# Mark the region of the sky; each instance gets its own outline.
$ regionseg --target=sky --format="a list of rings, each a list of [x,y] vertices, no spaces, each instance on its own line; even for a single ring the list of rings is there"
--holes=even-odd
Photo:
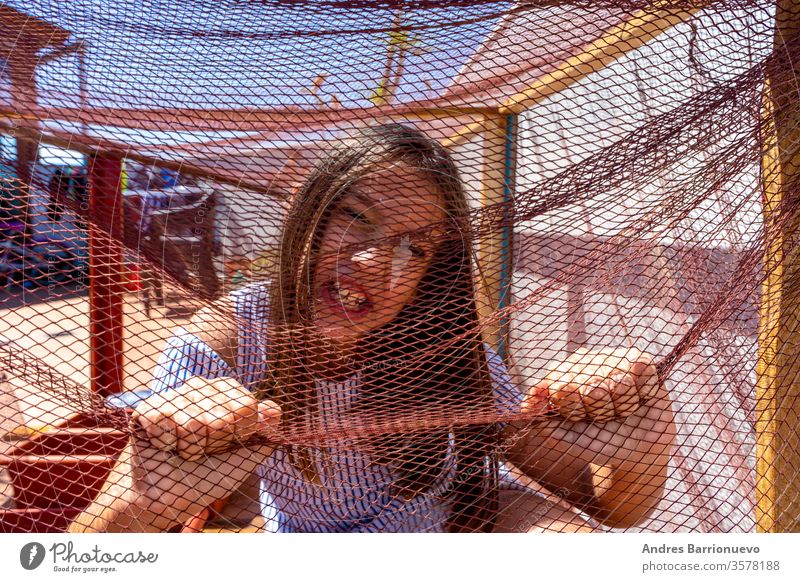
[[[317,7],[315,2],[246,2],[227,0],[183,2],[143,0],[8,0],[8,5],[67,29],[88,44],[87,60],[89,104],[98,106],[139,107],[201,107],[315,105],[320,101],[308,91],[315,79],[325,74],[319,97],[327,103],[333,94],[345,106],[369,105],[368,97],[384,73],[387,35],[397,14],[389,10],[348,10]],[[403,12],[402,22],[415,29],[415,48],[423,54],[409,55],[398,93],[400,101],[431,97],[443,89],[459,68],[475,51],[509,2],[499,2],[476,8],[453,8]],[[77,104],[77,57],[66,57],[40,68],[38,75],[42,104]],[[470,19],[470,24],[453,24]]]
[[[129,108],[231,108],[297,106],[312,108],[337,102],[346,107],[370,106],[369,98],[385,73],[388,34],[399,15],[388,9],[355,10],[331,8],[332,3],[271,1],[197,0],[190,2],[144,0],[6,0],[7,5],[71,31],[71,42],[81,39],[86,45],[87,106]],[[395,95],[398,102],[432,98],[443,91],[462,66],[474,53],[510,2],[496,2],[483,7],[406,10],[401,16],[403,24],[412,28],[413,50],[406,53],[405,67]],[[47,106],[81,106],[77,56],[69,54],[36,67],[39,104]],[[150,132],[114,129],[110,134],[99,128],[99,134],[140,144],[180,143],[225,137],[247,137],[245,132],[222,132],[194,136],[185,132]],[[50,160],[70,157],[59,148],[44,148],[41,154]],[[321,79],[318,91],[312,87]]]
[[[365,106],[384,73],[388,32],[398,14],[389,10],[340,10],[315,2],[207,0],[7,0],[7,4],[72,31],[73,37],[87,42],[88,104],[129,108],[164,107],[262,107],[296,105],[311,108],[331,101],[333,94],[345,106]],[[413,29],[415,55],[409,53],[397,97],[401,101],[433,97],[444,89],[464,62],[473,55],[510,2],[497,2],[475,8],[451,8],[403,12],[402,22]],[[713,26],[701,26],[699,58],[712,67],[718,82],[741,72],[762,49],[750,38],[771,38],[758,29],[771,18],[727,12],[713,16]],[[683,78],[664,83],[665,75],[683,74],[673,61],[675,53],[658,50],[643,50],[636,56],[650,98],[647,106],[669,110],[683,99]],[[77,58],[69,56],[38,67],[37,76],[41,104],[78,106]],[[245,137],[243,132],[220,132],[201,136],[178,132],[148,132],[114,129],[114,138],[140,144],[169,144],[224,137]],[[608,108],[575,116],[574,124],[587,124],[588,136],[604,125],[614,128],[631,115],[620,117]],[[620,72],[611,67],[595,76],[611,75],[606,92],[619,91]],[[591,78],[575,87],[575,102],[582,87],[593,87]],[[569,105],[570,91],[556,96],[560,103]],[[310,91],[316,78],[323,81],[317,96]],[[747,56],[732,46],[756,52]],[[580,137],[578,126],[571,133]]]

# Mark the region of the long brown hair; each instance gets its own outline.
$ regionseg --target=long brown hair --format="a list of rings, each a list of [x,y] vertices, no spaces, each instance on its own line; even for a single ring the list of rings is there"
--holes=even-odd
[[[307,363],[309,336],[312,332],[313,274],[321,241],[333,207],[359,179],[390,164],[405,164],[427,178],[441,193],[447,217],[446,234],[436,248],[429,269],[417,287],[415,298],[389,325],[369,333],[359,341],[359,350],[369,360],[363,368],[363,382],[356,410],[376,418],[400,413],[423,418],[432,414],[454,416],[467,411],[491,411],[493,406],[492,389],[479,329],[471,267],[472,250],[469,237],[464,235],[469,205],[456,166],[446,150],[418,130],[395,123],[366,129],[336,148],[314,170],[294,198],[285,223],[276,278],[271,287],[270,331],[281,336],[280,348],[271,355],[272,385],[265,387],[281,406],[286,427],[302,425],[313,429],[317,405],[312,374]],[[470,427],[429,431],[399,437],[388,434],[369,441],[379,452],[377,462],[395,464],[400,476],[395,485],[397,495],[412,497],[431,487],[445,470],[449,448],[457,463],[452,490],[453,512],[448,526],[454,531],[477,531],[491,528],[497,505],[497,432],[495,427]],[[308,448],[289,446],[290,459],[312,480],[318,479]],[[419,358],[430,350],[437,354],[419,366]]]

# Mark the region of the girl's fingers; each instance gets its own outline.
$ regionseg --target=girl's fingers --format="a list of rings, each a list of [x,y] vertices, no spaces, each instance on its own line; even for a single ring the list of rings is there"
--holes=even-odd
[[[141,403],[134,412],[134,416],[142,427],[143,433],[153,446],[162,451],[176,452],[184,460],[198,461],[207,456],[230,450],[237,443],[242,444],[254,434],[272,435],[279,422],[281,410],[273,401],[258,402],[251,393],[234,380],[225,378],[211,380],[192,378],[167,399],[161,395],[155,395]]]
[[[166,451],[175,450],[177,439],[175,422],[173,418],[174,410],[172,403],[157,395],[143,401],[134,410],[133,418],[137,420],[154,447]]]
[[[233,396],[233,404],[235,408],[235,421],[233,425],[235,441],[243,443],[249,438],[258,431],[259,414],[258,401],[249,393],[244,394],[238,393]]]
[[[533,416],[540,416],[554,409],[550,401],[549,381],[543,380],[536,384],[528,390],[522,402],[521,411],[524,414],[529,414]]]
[[[205,450],[207,443],[207,420],[204,414],[204,410],[197,404],[187,400],[182,403],[175,402],[177,409],[174,417],[176,424],[178,438],[176,448],[179,455],[186,460],[197,460],[205,456]]]
[[[581,386],[576,382],[570,382],[568,383],[557,383],[551,384],[550,391],[550,401],[560,415],[569,420],[576,421],[585,419],[585,412],[580,391]]]
[[[618,366],[621,369],[627,365],[627,370],[634,379],[640,402],[644,402],[657,397],[660,383],[656,366],[653,362],[653,357],[648,354],[639,351],[631,350],[623,359],[623,364]]]
[[[636,385],[640,400],[645,402],[658,397],[660,385],[660,381],[657,369],[655,365],[651,363],[643,363],[641,371],[636,377]]]
[[[614,383],[612,389],[612,399],[615,411],[617,417],[622,418],[629,416],[639,408],[639,395],[636,386],[636,381],[632,374],[619,371],[612,375],[611,379]]]
[[[598,350],[580,349],[567,359],[556,364],[547,374],[546,378],[529,390],[523,402],[523,412],[542,413],[554,408],[562,417],[573,421],[586,420],[602,423],[618,418],[625,418],[633,413],[644,403],[658,396],[660,384],[651,356],[633,348]]]
[[[615,409],[614,402],[612,398],[613,386],[613,381],[606,378],[595,378],[588,383],[582,385],[581,392],[583,404],[586,414],[586,419],[593,422],[609,422],[615,415]]]
[[[152,444],[157,448],[163,451],[168,451],[175,452],[177,445],[177,427],[175,423],[174,416],[176,409],[172,402],[166,402],[159,407],[158,412],[161,416],[159,422],[153,424],[149,428],[145,427]]]
[[[206,411],[203,416],[202,421],[206,428],[206,440],[204,448],[206,454],[212,454],[230,447],[232,442],[236,440],[235,430],[236,424],[242,412],[239,410],[232,410],[226,407],[221,406],[217,406]]]
[[[214,388],[219,390],[214,401],[215,407],[206,414],[210,418],[207,445],[207,452],[212,454],[224,450],[230,449],[234,443],[241,444],[254,430],[257,419],[256,399],[235,380],[215,382]]]
[[[280,423],[281,415],[281,409],[276,403],[270,400],[266,400],[258,402],[258,420],[257,433],[261,436],[268,437],[273,436]]]

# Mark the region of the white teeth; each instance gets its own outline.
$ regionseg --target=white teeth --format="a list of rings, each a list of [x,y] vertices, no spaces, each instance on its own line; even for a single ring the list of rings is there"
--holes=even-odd
[[[338,282],[334,282],[332,286],[338,297],[340,303],[347,308],[357,308],[363,305],[368,300],[364,294],[352,289],[342,289]]]

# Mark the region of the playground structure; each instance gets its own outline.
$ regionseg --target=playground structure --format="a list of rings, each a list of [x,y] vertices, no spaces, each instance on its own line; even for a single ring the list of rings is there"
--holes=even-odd
[[[1,359],[34,386],[49,383],[67,393],[73,415],[19,441],[0,460],[13,477],[16,509],[0,510],[4,531],[59,531],[93,497],[127,437],[101,402],[126,390],[126,256],[134,252],[123,220],[123,158],[246,189],[249,195],[287,200],[324,147],[371,120],[399,120],[419,127],[451,149],[463,173],[476,213],[481,331],[514,370],[522,385],[532,384],[548,361],[586,345],[626,340],[658,352],[672,365],[671,389],[684,429],[664,501],[643,530],[796,531],[800,526],[798,413],[796,261],[798,118],[796,54],[800,48],[800,4],[783,0],[776,3],[741,2],[760,56],[674,98],[686,108],[681,113],[645,96],[640,127],[582,129],[565,114],[556,130],[546,127],[560,104],[576,105],[583,96],[613,105],[620,96],[604,92],[603,70],[633,84],[627,95],[647,90],[647,82],[635,83],[642,70],[618,72],[630,56],[662,43],[691,62],[695,45],[674,48],[672,31],[685,40],[705,24],[713,31],[728,3],[607,3],[595,10],[565,3],[519,3],[491,18],[491,28],[445,89],[433,97],[401,95],[399,79],[412,64],[414,26],[389,20],[386,70],[368,104],[346,104],[314,82],[305,102],[296,94],[280,105],[133,107],[93,105],[87,97],[85,43],[74,41],[66,31],[3,6],[0,25],[27,35],[3,53],[13,72],[14,102],[0,105],[0,128],[16,136],[17,176],[31,186],[38,143],[67,148],[86,154],[91,195],[88,217],[90,391],[4,344]],[[73,101],[66,91],[62,103],[42,104],[31,82],[34,54],[47,43],[84,55]],[[181,285],[172,268],[150,253],[141,260],[157,269],[171,290],[203,305],[218,295],[216,289]],[[717,123],[748,120],[758,139],[704,126],[703,116]],[[536,133],[559,135],[576,159],[554,161],[555,146],[536,142]],[[693,187],[708,204],[684,203],[670,192]],[[161,132],[161,143],[125,142],[125,135]],[[487,21],[495,2],[466,2],[476,7],[475,22]],[[613,207],[623,195],[645,194],[628,208]],[[670,171],[683,163],[691,168],[671,183]],[[676,153],[692,139],[702,143],[695,152]],[[166,133],[181,132],[194,137],[177,144]],[[762,122],[752,123],[752,104],[757,102]],[[264,250],[274,252],[277,240],[265,240]],[[347,80],[345,69],[329,73]],[[257,210],[257,200],[242,206]]]

